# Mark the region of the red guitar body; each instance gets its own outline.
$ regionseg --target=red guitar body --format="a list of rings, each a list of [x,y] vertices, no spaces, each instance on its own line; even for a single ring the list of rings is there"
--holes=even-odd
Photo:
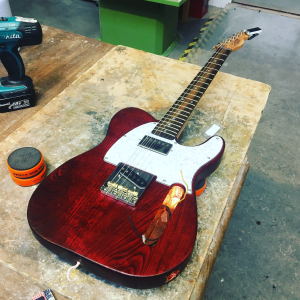
[[[46,247],[59,256],[75,265],[78,260],[83,268],[107,280],[126,286],[136,288],[151,288],[163,285],[182,271],[187,264],[192,254],[197,232],[197,211],[195,193],[195,184],[213,172],[219,164],[224,150],[224,146],[218,156],[197,171],[193,179],[192,194],[187,194],[185,200],[179,203],[162,235],[155,246],[148,246],[143,243],[141,238],[135,233],[128,217],[130,217],[138,233],[144,234],[171,187],[152,180],[137,205],[133,207],[107,196],[100,192],[100,188],[117,166],[104,162],[104,156],[117,140],[133,129],[143,124],[156,121],[151,115],[137,108],[128,108],[120,111],[111,120],[107,134],[102,143],[89,151],[66,162],[54,171],[37,187],[30,200],[28,207],[28,222],[36,238]]]

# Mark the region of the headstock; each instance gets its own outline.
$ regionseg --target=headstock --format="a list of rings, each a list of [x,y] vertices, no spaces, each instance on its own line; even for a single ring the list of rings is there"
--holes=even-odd
[[[243,46],[245,40],[249,40],[253,38],[263,31],[259,28],[257,27],[255,28],[249,29],[239,32],[235,34],[231,37],[223,41],[214,47],[215,51],[216,50],[220,47],[230,49],[233,51],[235,51],[239,49]]]

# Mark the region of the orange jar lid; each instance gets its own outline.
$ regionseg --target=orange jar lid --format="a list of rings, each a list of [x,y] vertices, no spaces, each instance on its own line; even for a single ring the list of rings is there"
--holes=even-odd
[[[7,165],[8,169],[13,176],[21,179],[30,178],[38,174],[43,170],[44,166],[44,159],[42,153],[38,149],[31,147],[24,147],[16,150],[12,152],[9,156],[7,160]]]

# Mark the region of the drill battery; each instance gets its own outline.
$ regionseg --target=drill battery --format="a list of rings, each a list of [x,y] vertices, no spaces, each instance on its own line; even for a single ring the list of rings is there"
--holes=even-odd
[[[25,75],[23,79],[19,80],[16,84],[10,81],[8,77],[2,77],[0,83],[0,113],[9,112],[26,108],[32,107],[35,105],[36,97],[31,78]]]

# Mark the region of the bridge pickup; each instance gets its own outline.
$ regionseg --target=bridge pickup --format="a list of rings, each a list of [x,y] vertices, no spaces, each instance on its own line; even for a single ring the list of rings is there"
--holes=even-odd
[[[131,206],[135,206],[138,201],[142,195],[146,188],[150,183],[154,176],[150,174],[122,163],[120,163],[109,177],[101,187],[100,189],[102,193],[115,199],[125,203]]]
[[[169,143],[163,141],[146,135],[146,136],[142,137],[144,138],[139,142],[138,146],[142,147],[143,148],[148,149],[155,152],[165,155],[167,155],[170,151],[173,145]]]
[[[130,168],[132,167],[126,166],[125,165],[120,169],[119,174],[120,174],[125,178],[132,183],[137,187],[140,189],[145,189],[147,185],[147,181],[143,179],[140,175],[142,172],[136,169]]]

